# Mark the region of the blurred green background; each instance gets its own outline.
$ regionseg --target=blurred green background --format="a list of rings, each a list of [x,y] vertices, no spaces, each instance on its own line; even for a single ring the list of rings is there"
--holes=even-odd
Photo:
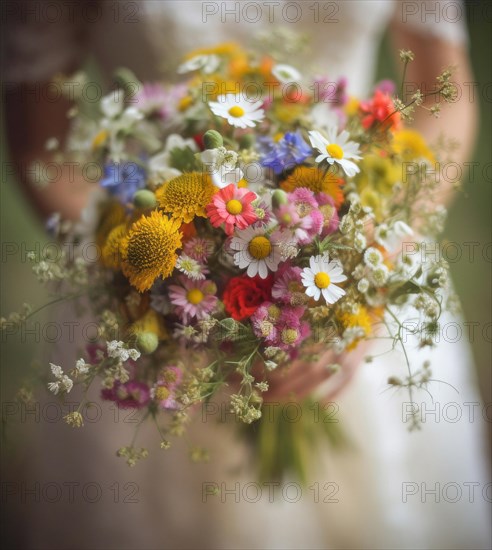
[[[491,343],[481,336],[481,329],[491,322],[492,301],[491,264],[481,253],[483,249],[491,240],[491,210],[492,201],[489,169],[489,181],[481,175],[481,169],[492,160],[492,143],[491,139],[492,115],[489,90],[489,102],[484,101],[484,95],[480,93],[481,107],[481,124],[474,159],[479,165],[476,178],[472,180],[469,174],[465,173],[464,192],[458,196],[452,208],[444,237],[461,245],[472,242],[479,243],[474,261],[470,262],[464,249],[461,259],[450,266],[457,290],[461,298],[467,320],[480,323],[473,347],[481,387],[485,402],[491,402]],[[0,311],[3,316],[18,308],[25,301],[39,306],[47,301],[47,296],[41,286],[37,284],[25,259],[25,250],[31,250],[46,241],[42,226],[30,206],[25,200],[14,178],[5,174],[4,168],[1,181],[1,222],[2,252],[6,252],[5,243],[17,243],[24,253],[7,257],[2,253],[1,274],[1,302]],[[32,359],[40,355],[31,337],[24,345],[19,338],[8,338],[8,344],[2,343],[1,352],[2,399],[9,399],[27,370]],[[490,22],[474,17],[470,25],[470,52],[476,81],[480,83],[478,89],[482,93],[485,84],[492,82],[492,73],[490,57],[491,45]],[[396,75],[386,38],[381,50],[377,79]],[[3,123],[1,154],[3,168],[9,162]],[[45,311],[42,316],[46,319],[50,311]]]

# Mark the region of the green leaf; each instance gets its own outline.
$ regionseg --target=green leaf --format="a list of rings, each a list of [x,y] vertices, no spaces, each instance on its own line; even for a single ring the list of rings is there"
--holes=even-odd
[[[395,299],[401,296],[411,294],[420,294],[421,290],[420,286],[411,281],[407,281],[407,282],[393,290],[390,294],[390,299]]]
[[[170,165],[174,168],[183,172],[191,172],[197,170],[197,163],[195,158],[195,154],[190,148],[186,146],[185,148],[180,148],[176,147],[170,151]]]

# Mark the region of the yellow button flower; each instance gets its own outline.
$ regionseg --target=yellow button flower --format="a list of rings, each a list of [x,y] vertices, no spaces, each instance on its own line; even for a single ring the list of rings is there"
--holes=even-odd
[[[124,274],[135,288],[140,292],[148,290],[159,276],[165,278],[171,275],[177,260],[176,250],[180,248],[182,235],[179,230],[181,223],[176,220],[171,220],[160,212],[154,211],[148,216],[144,216],[132,225],[128,234],[121,242],[122,262],[122,269]]]
[[[181,220],[189,224],[195,216],[206,217],[205,207],[210,203],[211,198],[216,190],[208,174],[197,172],[185,173],[165,183],[156,191],[156,197],[161,208],[173,218]]]

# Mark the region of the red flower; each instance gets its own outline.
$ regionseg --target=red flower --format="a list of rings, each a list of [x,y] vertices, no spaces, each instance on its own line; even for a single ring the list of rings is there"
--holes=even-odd
[[[366,130],[373,126],[376,123],[381,123],[384,121],[383,127],[395,130],[399,128],[401,120],[400,112],[394,113],[395,109],[394,103],[389,95],[378,89],[375,92],[373,98],[360,104],[360,109],[365,115],[362,119],[362,125]],[[393,112],[394,114],[390,116]]]
[[[223,300],[226,310],[234,320],[241,321],[251,316],[262,303],[271,299],[271,290],[273,283],[273,277],[270,276],[265,279],[258,277],[237,276],[230,279],[224,291]]]
[[[201,151],[205,150],[205,148],[203,138],[203,134],[200,133],[193,136],[193,139],[200,150]]]

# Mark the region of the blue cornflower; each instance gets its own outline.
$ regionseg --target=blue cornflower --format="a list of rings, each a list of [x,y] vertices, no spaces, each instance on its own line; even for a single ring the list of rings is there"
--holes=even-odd
[[[276,175],[281,174],[284,170],[289,169],[304,162],[312,153],[312,149],[304,140],[300,131],[286,133],[282,139],[276,143],[270,139],[267,143],[266,139],[262,140],[263,156],[261,162],[263,166],[271,168]]]
[[[109,163],[104,166],[104,175],[100,183],[101,186],[108,189],[111,194],[117,196],[122,203],[126,203],[131,202],[136,191],[144,187],[146,175],[145,171],[141,166],[134,162],[125,162],[121,163]]]

